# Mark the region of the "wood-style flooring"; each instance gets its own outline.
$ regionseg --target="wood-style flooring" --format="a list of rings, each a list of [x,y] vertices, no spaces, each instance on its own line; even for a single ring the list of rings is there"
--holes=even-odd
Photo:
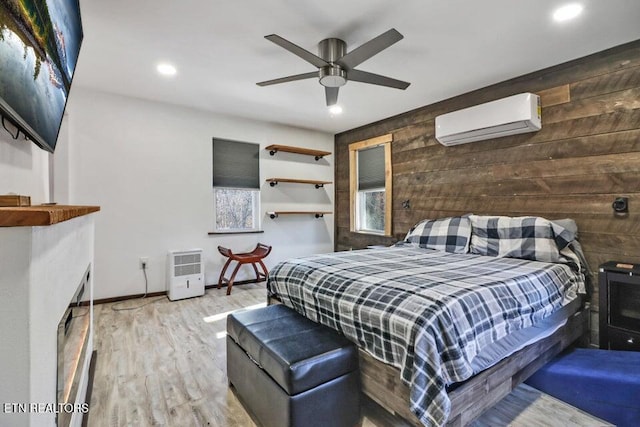
[[[229,388],[226,377],[225,342],[226,314],[231,311],[266,303],[265,284],[251,284],[235,287],[231,296],[225,296],[225,289],[209,289],[203,297],[171,302],[165,297],[129,300],[124,302],[97,305],[94,309],[94,345],[98,355],[88,423],[89,427],[150,426],[218,426],[222,427],[255,426],[254,422]],[[523,384],[475,422],[473,426],[606,426],[602,421]],[[364,405],[362,427],[380,427],[394,424],[378,406],[369,401]],[[133,310],[113,311],[114,304],[118,308],[141,307]]]

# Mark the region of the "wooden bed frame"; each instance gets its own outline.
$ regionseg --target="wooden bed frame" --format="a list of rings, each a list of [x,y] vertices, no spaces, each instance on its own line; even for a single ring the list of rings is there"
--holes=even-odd
[[[571,316],[564,325],[551,335],[520,350],[504,360],[472,377],[448,393],[451,401],[451,411],[447,425],[454,426],[466,426],[506,396],[516,387],[555,356],[579,339],[585,339],[589,330],[588,326],[590,309],[587,305]],[[409,409],[409,387],[402,382],[399,369],[378,360],[364,351],[359,350],[359,366],[363,393],[383,408],[401,424],[407,424],[419,427],[424,426]],[[281,304],[279,300],[273,297],[268,297],[268,305]]]
[[[495,365],[479,373],[448,393],[452,404],[451,412],[447,424],[453,426],[466,426],[506,396],[516,387],[551,359],[588,332],[589,308],[583,308],[570,317],[564,326],[551,335],[526,347]],[[400,381],[400,373],[398,369],[379,361],[360,349],[360,371],[363,392],[387,411],[410,425],[421,426],[423,425],[409,409],[409,387]]]

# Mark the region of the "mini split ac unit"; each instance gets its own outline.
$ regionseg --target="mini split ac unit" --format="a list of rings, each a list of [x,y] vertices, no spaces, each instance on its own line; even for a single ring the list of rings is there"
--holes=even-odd
[[[529,132],[541,130],[541,109],[539,96],[531,93],[524,93],[482,104],[435,117],[436,139],[445,146],[449,146]]]
[[[194,249],[185,251],[169,251],[167,264],[168,268],[167,275],[167,288],[168,298],[172,301],[191,297],[200,296],[204,294],[205,283],[202,265],[202,249]]]

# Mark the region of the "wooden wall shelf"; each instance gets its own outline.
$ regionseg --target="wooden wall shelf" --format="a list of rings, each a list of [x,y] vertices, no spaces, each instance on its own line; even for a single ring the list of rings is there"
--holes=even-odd
[[[299,147],[273,144],[268,146],[264,148],[269,151],[270,155],[273,156],[279,151],[287,152],[292,153],[304,155],[314,156],[315,160],[317,161],[325,156],[332,154],[331,152],[319,150],[310,149]]]
[[[332,214],[332,212],[324,211],[275,211],[271,212],[267,212],[271,219],[274,219],[281,215],[314,215],[316,219],[328,214]]]
[[[323,187],[326,184],[331,184],[331,181],[313,180],[298,179],[282,178],[269,178],[265,180],[270,184],[271,188],[275,186],[280,182],[288,183],[292,183],[307,184],[314,185],[316,189]]]
[[[100,210],[99,206],[79,206],[57,205],[37,205],[39,206],[17,207],[4,207],[0,208],[0,227],[29,226],[46,226],[69,220],[76,217],[86,215]]]
[[[281,145],[270,145],[264,148],[269,150],[270,155],[273,156],[279,151],[310,156],[314,156],[316,161],[317,161],[325,156],[332,154],[331,152],[291,146]],[[322,187],[326,184],[331,184],[331,181],[309,180],[303,179],[281,178],[268,178],[265,182],[269,182],[270,186],[274,187],[280,182],[314,185],[316,189]],[[271,219],[277,218],[281,215],[312,215],[316,218],[321,218],[325,215],[333,213],[328,211],[273,211],[267,213]]]

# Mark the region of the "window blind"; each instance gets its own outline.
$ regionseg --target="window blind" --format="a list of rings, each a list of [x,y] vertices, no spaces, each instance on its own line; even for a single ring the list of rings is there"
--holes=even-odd
[[[213,187],[251,188],[260,189],[259,174],[259,144],[242,142],[213,138]]]
[[[358,183],[358,190],[366,190],[385,187],[385,158],[384,145],[374,147],[360,150],[357,151]]]

